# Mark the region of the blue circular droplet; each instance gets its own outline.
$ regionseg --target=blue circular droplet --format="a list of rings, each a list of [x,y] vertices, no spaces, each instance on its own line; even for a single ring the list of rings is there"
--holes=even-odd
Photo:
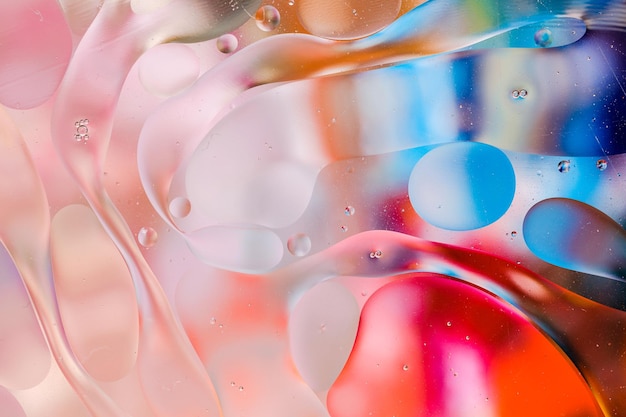
[[[415,164],[409,179],[408,189],[410,201],[418,214],[427,222],[442,229],[461,231],[477,229],[488,225],[496,221],[508,210],[514,197],[516,181],[513,168],[507,156],[499,149],[489,145],[471,142],[458,142],[440,146],[427,153]]]

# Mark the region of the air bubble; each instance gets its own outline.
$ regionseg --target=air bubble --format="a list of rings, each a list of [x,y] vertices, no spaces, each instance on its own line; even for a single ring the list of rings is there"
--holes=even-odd
[[[352,206],[346,206],[344,210],[344,214],[347,216],[351,216],[355,214],[355,208]]]
[[[559,162],[557,166],[559,172],[564,173],[569,172],[571,163],[570,162],[569,160],[563,160]]]
[[[139,243],[144,247],[149,248],[155,245],[157,241],[158,237],[157,232],[153,228],[149,227],[142,227],[138,233],[138,237],[137,238]]]
[[[340,229],[342,232],[346,232],[348,231],[348,227],[344,225],[343,224],[340,228]]]
[[[514,238],[517,236],[517,231],[512,231],[511,233],[511,237]]]
[[[244,387],[243,386],[239,386],[238,389],[240,392],[243,391],[244,391]]]
[[[233,52],[237,49],[238,45],[238,40],[236,36],[232,34],[225,34],[219,37],[218,36],[216,43],[217,49],[221,52],[225,54],[229,54]]]
[[[511,96],[515,99],[521,99],[525,98],[528,94],[527,90],[523,89],[517,90],[518,89],[511,91]]]
[[[299,233],[289,238],[287,243],[287,247],[290,253],[295,256],[300,257],[307,255],[310,251],[312,246],[310,237],[307,234]]]
[[[74,125],[76,130],[75,132],[74,139],[78,142],[85,143],[89,140],[89,136],[88,132],[89,132],[87,125],[89,124],[89,119],[81,119],[76,121]]]
[[[596,167],[601,171],[605,171],[608,166],[608,161],[604,159],[600,159],[596,161]]]
[[[280,14],[278,10],[274,7],[270,5],[266,5],[258,9],[255,16],[256,23],[259,28],[263,31],[268,32],[274,30],[280,23]]]
[[[408,371],[409,370],[409,366],[406,364],[405,364],[402,369],[405,371]]]
[[[447,327],[451,327],[452,326],[452,322],[451,321],[447,321],[446,325]]]
[[[538,46],[543,47],[547,47],[551,45],[552,43],[552,33],[549,29],[545,28],[543,28],[535,32],[534,36],[534,40],[537,45]]]
[[[170,202],[169,209],[170,212],[174,217],[181,218],[188,216],[191,210],[191,203],[187,198],[183,197],[176,197]]]
[[[375,250],[377,251],[370,252],[369,257],[372,259],[378,259],[382,257],[382,255],[383,255],[381,250]]]

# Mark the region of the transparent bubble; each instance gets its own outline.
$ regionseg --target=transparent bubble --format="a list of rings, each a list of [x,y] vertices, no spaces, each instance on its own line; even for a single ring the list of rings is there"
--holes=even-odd
[[[528,94],[527,90],[523,89],[519,90],[519,97],[521,98],[525,98]]]
[[[224,34],[217,39],[216,44],[218,50],[223,53],[228,54],[233,52],[237,49],[238,45],[238,40],[236,36],[232,34]]]
[[[138,237],[137,238],[139,243],[143,246],[147,248],[154,246],[157,242],[158,236],[157,232],[151,227],[142,227],[138,233]]]
[[[563,160],[559,162],[557,166],[559,172],[564,173],[569,172],[571,163],[569,160]]]
[[[511,92],[511,96],[514,98],[518,98],[519,96],[519,90],[514,90]]]
[[[258,9],[255,16],[256,23],[259,28],[264,31],[267,32],[274,30],[280,23],[280,13],[274,6],[266,5]]]
[[[299,233],[289,238],[287,243],[287,247],[290,253],[295,256],[300,257],[307,255],[310,251],[312,246],[310,237],[303,233]]]
[[[517,231],[512,231],[511,233],[511,237],[513,237],[513,238],[517,236]]]
[[[542,28],[535,32],[534,36],[534,40],[537,45],[541,47],[547,47],[551,45],[552,43],[552,33],[549,29],[545,28]]]
[[[452,326],[452,322],[450,321],[449,320],[446,324],[447,327],[451,327]]]
[[[409,370],[409,366],[406,364],[404,364],[402,369],[405,371],[408,371]]]
[[[348,227],[344,225],[343,224],[340,228],[340,229],[342,232],[346,232],[348,231]]]
[[[347,216],[351,216],[355,214],[355,208],[352,206],[346,206],[344,210],[344,214]]]
[[[608,161],[604,159],[600,159],[596,162],[596,167],[601,171],[605,171],[608,166]]]
[[[375,250],[377,251],[370,252],[369,257],[372,259],[377,259],[381,258],[383,254],[381,250]]]
[[[191,203],[187,198],[183,197],[176,197],[170,202],[169,209],[170,212],[174,217],[181,218],[188,216],[191,210]]]

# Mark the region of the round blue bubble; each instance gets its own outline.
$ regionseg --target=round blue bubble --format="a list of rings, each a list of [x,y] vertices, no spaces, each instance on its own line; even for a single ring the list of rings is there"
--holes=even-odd
[[[430,151],[419,160],[414,167],[409,178],[408,191],[411,204],[420,217],[430,224],[443,229],[461,231],[477,229],[488,225],[499,219],[509,208],[513,200],[516,184],[514,170],[507,156],[498,148],[484,144],[472,142],[457,142],[440,146]]]

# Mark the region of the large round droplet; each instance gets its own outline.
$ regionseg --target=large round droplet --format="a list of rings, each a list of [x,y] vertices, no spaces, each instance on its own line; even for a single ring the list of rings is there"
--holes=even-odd
[[[364,37],[380,30],[393,22],[398,15],[402,3],[401,0],[348,0],[344,1],[328,0],[298,0],[296,3],[298,16],[301,23],[310,33],[325,38],[343,40]]]
[[[160,96],[170,96],[182,90],[192,84],[199,75],[200,69],[199,59],[191,48],[185,44],[169,44],[159,45],[149,50],[142,56],[138,62],[139,79],[146,90],[155,95]]]
[[[149,227],[142,227],[138,233],[138,237],[137,238],[139,243],[143,246],[147,248],[151,247],[155,245],[158,239],[158,234],[153,228]]]
[[[280,13],[274,6],[266,5],[258,9],[255,16],[256,23],[259,28],[264,31],[267,32],[274,30],[280,23]]]
[[[430,151],[417,162],[410,176],[408,187],[410,201],[418,214],[431,225],[450,230],[472,230],[488,225],[499,219],[509,208],[514,196],[516,184],[514,170],[507,156],[497,148],[486,144],[467,142],[459,142],[441,146]]]
[[[291,254],[295,256],[300,257],[307,255],[311,249],[311,240],[309,236],[303,233],[299,233],[289,238],[287,245],[288,249]]]
[[[620,225],[607,215],[594,207],[579,201],[563,198],[553,198],[539,202],[529,210],[524,220],[523,229],[525,242],[531,251],[542,260],[564,268],[606,277],[624,279],[623,272],[619,272],[626,263],[626,232]]]
[[[269,271],[281,261],[284,253],[284,244],[274,232],[268,229],[258,227],[234,226],[210,226],[185,235],[190,248],[200,260],[210,265],[227,270],[250,273],[261,273]]]

